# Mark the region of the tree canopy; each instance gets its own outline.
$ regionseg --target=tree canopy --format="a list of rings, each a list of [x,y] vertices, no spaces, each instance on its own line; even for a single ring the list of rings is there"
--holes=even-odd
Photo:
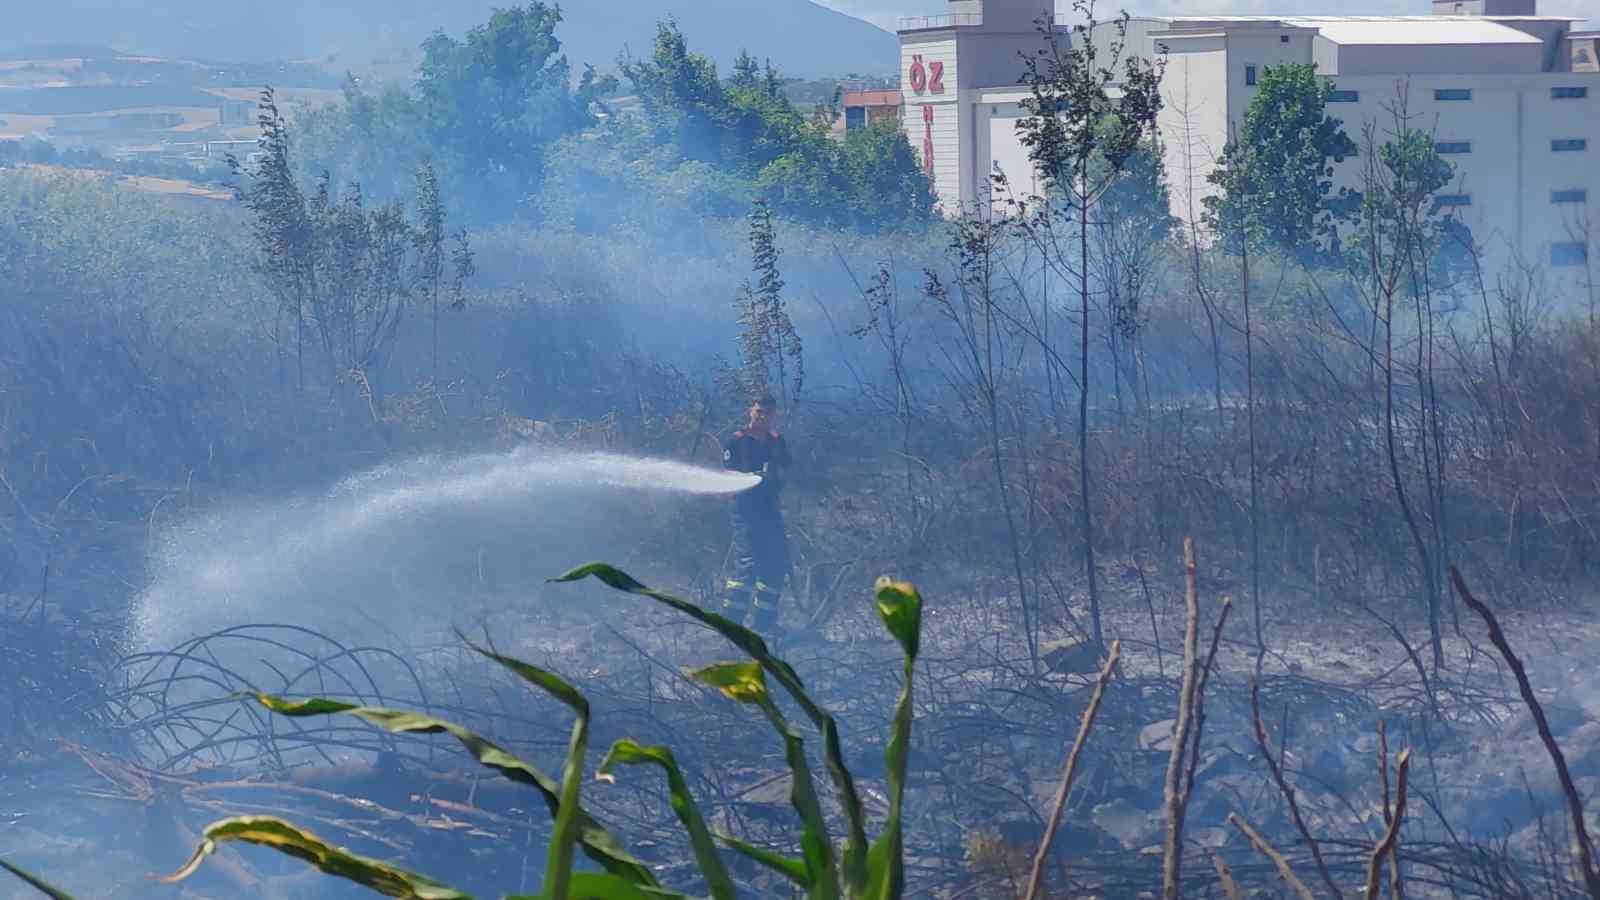
[[[776,214],[813,224],[871,230],[919,223],[931,217],[933,198],[930,184],[898,127],[883,126],[852,131],[840,142],[828,136],[833,117],[831,105],[809,113],[797,107],[783,92],[783,79],[773,67],[743,53],[725,81],[709,58],[692,50],[674,22],[662,22],[650,58],[623,61],[623,76],[639,97],[644,112],[643,129],[647,145],[668,168],[708,166],[734,176],[719,185],[707,182],[707,189],[729,189],[763,199]]]
[[[868,231],[917,225],[932,218],[933,191],[898,127],[853,130],[841,141],[830,135],[835,103],[802,110],[785,93],[785,81],[776,69],[745,52],[724,78],[710,58],[693,50],[675,22],[662,22],[649,56],[619,61],[623,79],[599,76],[591,66],[577,76],[561,49],[559,8],[537,0],[522,7],[500,10],[460,39],[439,32],[423,43],[423,62],[414,83],[371,90],[352,81],[342,102],[310,113],[297,125],[299,178],[308,183],[329,172],[335,184],[361,183],[370,197],[406,197],[418,166],[431,162],[467,218],[482,223],[518,218],[600,229],[624,220],[665,220],[685,216],[740,217],[754,199],[766,200],[775,215],[812,224]],[[617,96],[624,85],[637,100],[636,109]]]
[[[1345,189],[1333,192],[1333,164],[1356,154],[1357,147],[1338,120],[1327,115],[1325,107],[1333,86],[1317,76],[1314,64],[1290,64],[1266,67],[1246,112],[1242,128],[1229,142],[1209,181],[1221,189],[1220,194],[1205,198],[1205,222],[1230,244],[1245,239],[1297,255],[1319,253],[1337,245],[1336,223],[1351,218],[1359,204],[1359,196]]]

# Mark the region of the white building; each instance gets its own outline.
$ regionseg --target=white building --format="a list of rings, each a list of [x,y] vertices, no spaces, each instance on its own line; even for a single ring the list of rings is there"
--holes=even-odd
[[[1573,19],[1536,15],[1535,0],[1434,0],[1432,16],[1237,16],[1134,18],[1128,28],[1126,52],[1150,58],[1166,53],[1160,136],[1175,215],[1189,220],[1212,189],[1207,180],[1231,130],[1240,125],[1262,69],[1281,63],[1313,63],[1335,88],[1329,108],[1359,145],[1370,122],[1380,143],[1395,129],[1393,110],[1403,104],[1411,127],[1434,133],[1438,148],[1456,166],[1457,180],[1442,197],[1486,249],[1493,267],[1515,260],[1546,265],[1554,280],[1590,282],[1589,265],[1600,265],[1600,179],[1600,32],[1575,31]],[[1017,191],[1036,188],[1033,170],[1015,129],[1029,91],[1018,84],[1023,69],[1019,54],[1043,47],[1038,28],[1047,0],[952,0],[948,14],[901,22],[903,121],[947,212],[985,206],[990,172],[1001,169]],[[1360,159],[1340,166],[1338,180],[1357,186]],[[1114,28],[1097,28],[1097,44],[1114,36]],[[1071,27],[1073,18],[1054,17],[1056,31]]]

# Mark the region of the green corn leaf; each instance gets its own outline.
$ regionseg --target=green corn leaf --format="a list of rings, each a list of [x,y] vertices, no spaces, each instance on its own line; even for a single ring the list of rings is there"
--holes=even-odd
[[[576,568],[552,580],[556,582],[572,582],[591,576],[617,590],[649,598],[685,614],[720,634],[749,655],[782,685],[823,735],[824,759],[845,815],[847,834],[842,869],[847,887],[853,895],[865,888],[867,878],[865,825],[860,799],[851,774],[844,765],[842,747],[836,722],[810,697],[797,673],[788,663],[772,655],[762,638],[755,632],[686,600],[647,587],[626,573],[606,563],[594,562]]]
[[[670,749],[664,746],[646,746],[629,739],[622,739],[614,743],[600,765],[597,777],[611,781],[614,766],[621,764],[633,765],[650,764],[658,765],[666,772],[672,808],[689,835],[697,863],[714,900],[736,900],[736,890],[719,854],[713,838]]]
[[[470,896],[427,878],[327,844],[313,835],[277,818],[252,816],[227,819],[212,823],[204,829],[202,842],[188,862],[176,872],[159,880],[172,885],[190,877],[215,850],[220,842],[240,841],[270,848],[308,863],[321,871],[356,883],[388,896],[413,900],[471,900]]]
[[[72,896],[54,887],[41,879],[1,858],[0,866],[19,879],[27,883],[40,892],[56,900],[75,900]]]
[[[765,671],[758,662],[723,662],[709,665],[688,673],[690,678],[717,689],[727,697],[737,702],[760,705],[771,702],[765,679]]]
[[[454,723],[415,713],[378,707],[365,707],[319,698],[296,702],[259,693],[250,695],[264,707],[278,714],[294,717],[348,713],[391,733],[448,733],[457,739],[482,764],[512,781],[533,787],[541,794],[553,819],[559,817],[562,806],[560,785],[547,775],[484,738]],[[609,872],[637,884],[655,887],[658,883],[646,866],[627,852],[616,838],[580,807],[574,806],[579,823],[579,842],[588,857]]]
[[[820,899],[838,897],[838,876],[831,842],[805,754],[802,736],[791,727],[766,690],[762,667],[756,662],[717,663],[689,673],[691,678],[717,688],[732,699],[758,706],[784,740],[786,761],[791,771],[791,803],[802,819],[801,843],[805,866],[805,880],[801,883],[807,888],[807,896]]]
[[[914,666],[920,643],[922,599],[913,584],[882,577],[877,582],[875,602],[878,613],[885,626],[904,649],[903,682],[894,715],[890,738],[885,750],[886,765],[890,794],[890,809],[884,832],[872,846],[868,856],[869,883],[865,897],[871,900],[899,900],[904,889],[903,846],[903,804],[912,722],[912,697]]]
[[[735,837],[718,832],[717,838],[730,848],[769,869],[789,879],[803,888],[808,888],[809,880],[806,864],[803,860],[795,859],[752,845]]]
[[[551,672],[516,659],[498,654],[467,641],[469,648],[502,666],[572,708],[576,715],[560,786],[560,797],[547,856],[547,865],[543,890],[548,900],[569,900],[568,887],[572,874],[574,851],[580,832],[579,804],[584,762],[587,750],[590,710],[588,702],[573,685]]]
[[[908,582],[894,580],[885,575],[878,579],[875,589],[875,604],[879,615],[886,628],[901,645],[904,653],[908,659],[913,659],[919,654],[920,638],[920,629],[923,601],[915,586]]]

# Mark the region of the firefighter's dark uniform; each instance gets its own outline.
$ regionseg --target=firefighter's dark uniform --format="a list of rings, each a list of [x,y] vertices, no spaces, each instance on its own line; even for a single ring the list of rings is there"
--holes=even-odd
[[[764,475],[762,482],[755,487],[736,495],[733,519],[734,543],[734,569],[727,581],[724,614],[742,623],[753,610],[753,628],[770,636],[777,625],[777,602],[789,575],[790,566],[783,519],[779,500],[783,476],[791,461],[788,447],[781,435],[771,432],[761,434],[740,429],[724,444],[724,465],[726,469]]]

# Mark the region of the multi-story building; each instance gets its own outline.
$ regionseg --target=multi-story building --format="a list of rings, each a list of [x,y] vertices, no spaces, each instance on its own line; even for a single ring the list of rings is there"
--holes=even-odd
[[[1575,31],[1573,19],[1538,15],[1534,0],[1434,0],[1431,16],[1206,16],[1135,18],[1126,27],[1125,53],[1166,60],[1159,130],[1175,216],[1190,220],[1213,188],[1207,180],[1230,135],[1240,126],[1262,71],[1274,64],[1311,63],[1334,85],[1328,109],[1360,145],[1369,132],[1380,145],[1400,123],[1433,134],[1439,152],[1455,165],[1456,179],[1437,199],[1470,228],[1494,267],[1516,262],[1543,265],[1555,281],[1590,284],[1589,266],[1600,267],[1600,175],[1600,32]],[[1045,12],[1042,0],[953,0],[946,15],[904,20],[900,29],[905,128],[947,211],[987,207],[991,172],[1003,170],[1014,189],[1026,193],[1038,185],[1016,130],[1029,91],[1021,85],[1022,55],[1042,48],[1041,22],[1049,20],[1062,41],[1074,20]],[[1337,180],[1356,188],[1361,177],[1360,157],[1337,167]],[[1113,39],[1115,27],[1096,28],[1096,44]]]
[[[885,90],[860,89],[844,91],[840,97],[841,112],[833,128],[834,136],[841,136],[847,132],[869,127],[882,122],[899,121],[904,100],[901,91],[893,89]]]

